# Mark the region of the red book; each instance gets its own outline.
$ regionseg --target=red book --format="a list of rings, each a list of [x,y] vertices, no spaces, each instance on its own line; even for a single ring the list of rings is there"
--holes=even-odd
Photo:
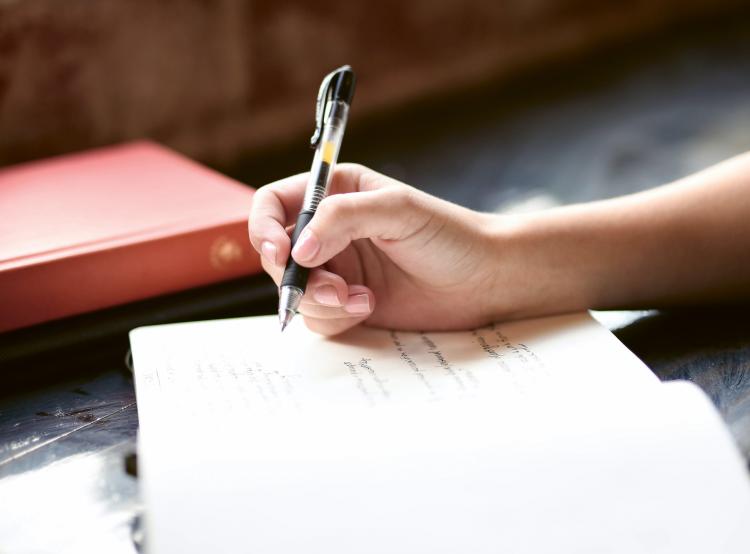
[[[139,142],[0,169],[0,332],[253,273],[260,272],[260,260],[248,241],[247,221],[253,190],[157,144]]]

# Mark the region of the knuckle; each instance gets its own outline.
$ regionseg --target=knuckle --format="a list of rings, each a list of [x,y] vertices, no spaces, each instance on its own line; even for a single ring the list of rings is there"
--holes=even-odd
[[[252,232],[256,232],[262,228],[263,226],[267,224],[269,217],[267,208],[263,206],[258,202],[253,202],[249,216],[249,227]]]
[[[257,190],[254,195],[252,201],[252,206],[251,211],[261,210],[264,206],[270,202],[273,196],[268,185]]]
[[[358,175],[358,184],[357,189],[361,191],[376,190],[390,186],[391,182],[396,183],[397,182],[371,169],[360,165]]]
[[[319,211],[322,210],[326,217],[329,217],[335,220],[339,220],[346,217],[352,211],[353,207],[352,198],[347,194],[340,194],[327,197],[320,203]]]
[[[419,191],[407,185],[399,184],[387,188],[383,190],[383,194],[390,208],[408,208],[413,209],[418,207],[419,203],[418,199]]]

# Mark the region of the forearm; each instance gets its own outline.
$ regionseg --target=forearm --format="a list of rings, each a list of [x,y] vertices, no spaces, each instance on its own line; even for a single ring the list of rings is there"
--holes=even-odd
[[[499,306],[500,315],[515,317],[588,308],[652,307],[692,303],[714,302],[750,297],[750,155],[746,154],[669,185],[625,197],[556,209],[524,216],[501,218],[497,231],[505,250],[505,268],[510,255],[516,270],[507,276],[523,290],[516,301]]]

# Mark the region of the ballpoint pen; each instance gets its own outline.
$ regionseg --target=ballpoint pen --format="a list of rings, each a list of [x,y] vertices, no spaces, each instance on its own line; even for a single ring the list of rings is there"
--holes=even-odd
[[[355,76],[350,66],[346,65],[333,71],[324,78],[319,89],[316,106],[316,128],[311,140],[311,147],[316,148],[302,206],[291,239],[292,249],[303,230],[313,217],[321,201],[327,194],[342,141],[355,86]],[[282,332],[296,313],[305,290],[310,269],[297,264],[290,254],[282,279],[279,292],[279,316]]]

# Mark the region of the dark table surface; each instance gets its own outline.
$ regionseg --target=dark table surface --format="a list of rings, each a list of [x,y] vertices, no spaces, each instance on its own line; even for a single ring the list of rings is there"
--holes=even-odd
[[[716,29],[652,40],[539,75],[442,99],[377,122],[363,123],[364,131],[352,131],[342,153],[346,159],[359,161],[443,197],[483,211],[517,211],[614,196],[658,185],[750,148],[750,32],[737,22]],[[131,475],[138,422],[132,379],[123,362],[112,361],[76,376],[54,378],[0,395],[0,552],[134,552],[140,535],[137,479]],[[746,458],[750,460],[750,325],[746,322],[747,305],[660,312],[608,312],[595,314],[663,380],[689,379],[701,386],[714,401]],[[304,169],[309,153],[301,149],[276,164],[251,160],[230,172],[252,184]],[[112,359],[125,356],[125,348]]]

